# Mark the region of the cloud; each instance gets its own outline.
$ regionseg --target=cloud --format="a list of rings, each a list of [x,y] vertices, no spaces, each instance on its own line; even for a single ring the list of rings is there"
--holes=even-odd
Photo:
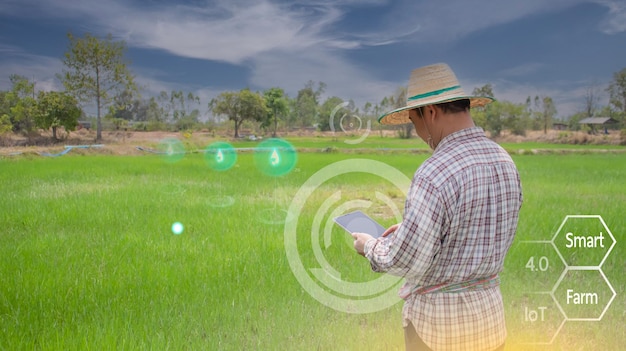
[[[227,4],[215,9],[198,8],[194,10],[187,8],[177,8],[154,12],[143,15],[131,14],[136,19],[132,22],[121,19],[114,21],[114,27],[125,29],[129,45],[140,47],[161,49],[180,56],[240,64],[247,59],[251,59],[256,55],[265,51],[285,49],[298,50],[313,44],[316,38],[304,28],[306,14],[287,14],[285,10],[261,1],[239,9],[235,5]],[[326,15],[332,18],[332,12]],[[309,24],[314,27],[317,23]]]
[[[186,7],[164,8],[150,12],[129,10],[132,22],[118,16],[111,27],[117,29],[117,33],[127,39],[130,45],[164,50],[179,56],[241,64],[249,60],[255,61],[257,55],[272,51],[297,53],[304,51],[333,49],[344,50],[367,46],[385,45],[399,41],[416,32],[420,27],[412,27],[366,33],[346,33],[337,28],[347,11],[343,7],[346,3],[310,2],[305,6],[290,6],[263,1],[256,1],[247,3],[222,1],[210,7]]]
[[[625,10],[622,2],[613,0],[526,0],[476,0],[469,6],[464,0],[452,0],[444,2],[402,0],[398,1],[382,0],[359,1],[355,0],[324,0],[280,2],[265,0],[229,0],[181,2],[163,2],[147,6],[121,0],[99,1],[71,0],[5,0],[0,6],[0,12],[23,17],[68,20],[96,35],[108,33],[125,40],[130,48],[155,49],[181,57],[226,62],[244,67],[250,72],[247,81],[235,83],[259,89],[281,86],[293,97],[308,79],[327,83],[327,94],[355,100],[358,106],[366,101],[377,102],[407,81],[394,82],[375,76],[375,69],[367,68],[345,54],[357,48],[388,45],[399,42],[405,45],[433,42],[455,42],[473,33],[533,15],[552,12],[589,1],[594,1],[608,8],[608,19],[602,29],[606,33],[616,33],[626,30]],[[165,68],[158,72],[132,66],[139,84],[146,88],[144,96],[156,95],[161,91],[181,90],[192,91],[208,100],[219,93],[220,87],[191,86],[170,75]],[[541,62],[525,63],[499,72],[500,77],[510,79],[507,84],[496,88],[496,94],[512,101],[524,100],[529,92],[550,94],[551,89],[527,85],[515,86],[512,80],[545,69]],[[4,72],[31,72],[30,64],[43,75],[62,71],[60,60],[45,72],[46,61],[41,57],[32,61],[13,63],[14,67],[0,66]],[[356,31],[348,24],[355,21],[350,18],[361,9],[381,11]],[[16,49],[0,46],[0,54]]]
[[[181,82],[165,81],[154,77],[162,76],[162,72],[141,70],[136,74],[135,79],[137,84],[140,88],[143,98],[157,97],[162,92],[181,91],[190,92],[199,97],[201,103],[200,106],[196,106],[200,112],[202,119],[206,119],[208,115],[208,102],[213,98],[219,95],[224,90],[217,87],[212,88],[208,87],[193,87]]]
[[[525,76],[539,71],[546,66],[544,64],[536,62],[529,62],[523,64],[500,71],[500,75],[505,76],[512,77],[516,77]]]
[[[21,50],[15,46],[2,44],[0,42],[0,54],[5,55],[13,55],[18,54]]]
[[[541,0],[474,0],[470,3],[464,0],[434,1],[423,1],[403,0],[398,2],[394,10],[386,15],[388,23],[412,24],[417,24],[421,27],[420,36],[414,36],[414,40],[418,42],[449,42],[459,40],[475,32],[499,25],[509,23],[528,16],[543,13],[556,11],[582,3],[589,0],[553,0],[549,1]]]
[[[391,43],[415,32],[417,28],[404,28],[402,33],[395,30],[364,33],[343,33],[334,30],[345,14],[347,6],[375,6],[385,3],[380,1],[359,2],[353,1],[317,1],[283,4],[264,1],[220,1],[198,5],[163,5],[147,9],[134,7],[121,2],[110,1],[106,3],[65,0],[43,2],[41,11],[48,17],[85,18],[104,32],[112,32],[114,36],[124,39],[130,47],[158,49],[178,56],[237,64],[253,68],[250,83],[260,88],[279,86],[294,94],[310,79],[326,82],[329,88],[328,94],[338,95],[348,99],[377,101],[396,89],[396,84],[380,81],[360,69],[341,54],[345,50],[371,45],[383,45]],[[150,95],[177,85],[172,82],[160,82],[157,72],[144,72],[138,78],[139,84],[147,88]]]
[[[23,76],[36,83],[35,90],[40,91],[63,90],[62,84],[56,79],[56,74],[62,72],[63,65],[60,59],[46,56],[34,55],[26,53],[17,48],[10,46],[0,45],[0,52],[2,55],[0,62],[0,72],[6,72],[7,76],[0,77],[0,90],[7,90],[11,89],[11,84],[8,76],[14,74]]]
[[[494,94],[497,100],[508,101],[520,104],[524,104],[529,96],[532,100],[536,96],[542,97],[545,96],[552,98],[557,109],[557,116],[562,119],[568,118],[574,114],[583,111],[585,106],[585,97],[592,86],[595,90],[597,102],[599,106],[605,105],[608,101],[608,97],[598,85],[600,83],[588,80],[570,81],[555,81],[548,85],[543,84],[523,83],[502,79],[493,84]]]
[[[241,64],[245,59],[251,59],[257,54],[272,50],[288,50],[297,51],[312,46],[321,44],[344,47],[346,42],[321,35],[324,30],[341,18],[342,12],[336,7],[322,3],[305,6],[297,6],[273,3],[266,1],[236,1],[220,0],[200,5],[179,5],[175,3],[149,7],[134,7],[121,1],[115,1],[43,0],[37,10],[22,13],[21,16],[34,16],[38,14],[47,18],[60,18],[83,19],[105,32],[110,32],[116,36],[125,39],[130,46],[163,50],[179,56]],[[0,11],[15,13],[16,5],[6,5]],[[24,0],[24,9],[34,4],[32,0]]]
[[[622,1],[599,1],[599,3],[609,8],[609,13],[608,13],[605,21],[600,24],[600,28],[604,33],[609,34],[615,34],[620,33],[626,31],[626,3]]]
[[[0,6],[0,12],[15,14],[21,9],[20,16],[87,20],[91,30],[109,32],[126,41],[130,46],[163,50],[178,56],[240,64],[260,53],[275,50],[295,52],[311,48],[325,48],[348,49],[364,46],[384,45],[395,42],[418,31],[418,26],[395,26],[389,29],[358,33],[342,31],[338,26],[348,11],[358,7],[367,7],[383,5],[389,2],[380,0],[362,1],[345,0],[341,1],[278,2],[245,0],[241,1],[220,0],[190,4],[179,4],[175,3],[138,7],[122,1],[36,0],[9,0],[4,8]],[[32,11],[24,11],[32,6]]]
[[[272,86],[280,86],[294,98],[298,90],[304,87],[305,83],[310,80],[327,83],[327,90],[324,96],[338,96],[346,100],[350,99],[354,100],[358,107],[368,101],[377,104],[383,97],[392,94],[399,84],[389,81],[380,80],[330,51],[319,50],[315,52],[289,53],[267,53],[258,57],[255,61],[251,82],[257,86],[268,88]]]

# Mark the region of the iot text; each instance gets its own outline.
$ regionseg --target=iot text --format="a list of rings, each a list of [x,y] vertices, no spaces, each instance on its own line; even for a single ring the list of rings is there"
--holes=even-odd
[[[530,309],[527,307],[524,308],[524,320],[527,322],[545,321],[545,312],[548,308],[544,306],[542,306],[535,309]]]

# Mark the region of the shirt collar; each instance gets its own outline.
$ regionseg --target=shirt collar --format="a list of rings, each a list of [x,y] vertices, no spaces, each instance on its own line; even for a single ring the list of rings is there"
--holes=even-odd
[[[435,153],[439,150],[446,148],[448,144],[463,143],[470,139],[473,139],[479,137],[486,137],[483,129],[475,126],[457,131],[450,134],[443,138],[437,146],[434,151]]]

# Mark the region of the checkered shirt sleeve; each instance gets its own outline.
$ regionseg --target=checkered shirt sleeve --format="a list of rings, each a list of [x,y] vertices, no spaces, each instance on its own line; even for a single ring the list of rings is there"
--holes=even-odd
[[[405,277],[408,284],[418,288],[441,284],[454,284],[491,276],[502,271],[505,256],[514,238],[522,197],[519,175],[511,158],[503,149],[486,137],[481,128],[470,128],[451,134],[442,140],[431,157],[420,166],[413,178],[405,204],[403,221],[393,235],[366,242],[365,251],[373,270]],[[450,293],[413,294],[407,298],[403,311],[404,325],[411,321],[421,338],[432,350],[492,350],[505,342],[506,332],[502,299],[498,286],[483,289]]]

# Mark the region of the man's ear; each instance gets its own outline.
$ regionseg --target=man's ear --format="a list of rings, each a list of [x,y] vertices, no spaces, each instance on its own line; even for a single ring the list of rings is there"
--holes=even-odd
[[[434,123],[436,118],[440,112],[440,109],[434,105],[429,105],[426,107],[430,110],[429,117],[431,121],[431,123]]]

